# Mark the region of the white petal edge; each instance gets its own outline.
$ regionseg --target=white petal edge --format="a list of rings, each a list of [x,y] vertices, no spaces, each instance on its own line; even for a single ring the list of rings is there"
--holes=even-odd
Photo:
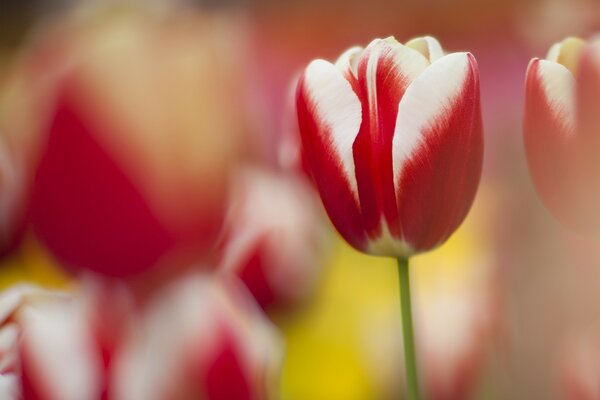
[[[323,60],[315,60],[307,66],[304,77],[304,89],[307,100],[314,108],[311,112],[319,125],[324,125],[330,129],[330,137],[324,138],[329,141],[339,160],[345,176],[358,205],[359,203],[358,187],[355,175],[355,167],[352,148],[359,131],[362,120],[362,112],[360,100],[354,92],[349,82],[343,77],[341,72],[332,64]],[[323,132],[322,128],[319,133]]]
[[[563,65],[553,61],[543,60],[539,60],[538,65],[538,77],[528,77],[528,79],[540,79],[547,101],[559,120],[563,123],[568,132],[574,132],[576,123],[575,106],[575,90],[576,82],[574,77],[570,71]]]
[[[430,127],[435,122],[437,118],[445,112],[456,96],[460,94],[465,80],[470,70],[469,58],[467,53],[451,53],[439,59],[430,65],[407,89],[399,105],[392,147],[394,185],[397,193],[400,179],[406,161],[411,158],[420,146],[424,139],[424,131]]]
[[[444,56],[444,52],[441,45],[437,39],[431,36],[426,36],[422,37],[418,37],[410,40],[405,45],[418,51],[424,55],[431,63],[435,61]]]
[[[346,72],[350,71],[352,75],[356,78],[357,77],[358,63],[362,54],[364,50],[362,47],[356,46],[351,48],[346,51],[336,60],[335,65],[341,72],[345,74]]]
[[[20,385],[20,377],[15,373],[10,373],[6,374],[0,374],[0,399],[7,400],[17,400],[22,399],[22,395]]]
[[[586,42],[578,37],[568,37],[562,41],[554,44],[549,50],[546,59],[563,65],[573,74],[576,74],[578,70],[582,55]]]
[[[40,308],[27,307],[23,312],[24,331],[26,336],[25,344],[28,348],[28,353],[31,358],[30,367],[31,379],[35,380],[37,389],[48,390],[48,398],[67,400],[77,400],[92,399],[96,397],[100,390],[101,380],[101,361],[94,352],[94,346],[85,314],[71,302],[63,304],[47,304]]]

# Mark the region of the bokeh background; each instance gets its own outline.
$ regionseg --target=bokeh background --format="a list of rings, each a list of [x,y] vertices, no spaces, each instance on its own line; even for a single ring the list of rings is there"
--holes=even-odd
[[[215,1],[180,2],[201,12],[218,13],[234,21],[240,38],[233,38],[246,59],[238,67],[252,90],[248,105],[252,115],[251,153],[273,167],[280,162],[279,146],[289,125],[289,94],[295,77],[312,58],[334,59],[351,45],[365,45],[373,38],[393,35],[401,42],[427,33],[438,38],[447,51],[468,50],[474,54],[480,66],[485,140],[484,173],[474,207],[459,231],[441,248],[413,260],[413,272],[418,346],[422,372],[432,399],[538,399],[585,398],[572,396],[581,375],[598,386],[600,371],[593,371],[600,335],[600,239],[580,236],[560,226],[542,205],[533,188],[526,166],[521,129],[525,71],[531,57],[544,56],[551,44],[571,35],[587,37],[600,29],[600,3],[593,0],[490,0],[256,1]],[[323,272],[312,298],[294,313],[273,313],[272,317],[285,336],[287,351],[281,382],[282,400],[357,400],[397,398],[403,387],[401,324],[395,261],[361,255],[342,242],[331,229],[332,238],[323,262]],[[0,80],[30,35],[41,24],[64,13],[77,2],[0,0]],[[26,235],[23,246],[0,265],[0,287],[6,288],[19,281],[33,281],[49,287],[69,287],[69,278],[31,235]]]

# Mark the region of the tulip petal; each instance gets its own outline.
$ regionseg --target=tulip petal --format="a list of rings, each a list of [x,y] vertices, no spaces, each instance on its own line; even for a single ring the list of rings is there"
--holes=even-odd
[[[444,56],[444,52],[439,42],[434,37],[428,36],[421,37],[415,38],[407,42],[405,45],[416,50],[423,54],[430,62],[433,62],[440,58]]]
[[[479,92],[479,78],[477,65],[473,56],[467,53],[454,53],[443,57],[430,65],[408,88],[399,105],[396,127],[393,140],[393,171],[403,238],[417,251],[429,249],[443,242],[463,220],[474,198],[480,177],[483,152],[483,142]]]
[[[596,173],[600,160],[600,114],[598,104],[598,97],[600,93],[600,42],[596,42],[588,45],[582,56],[577,81],[576,99],[575,104],[579,113],[578,120],[578,133],[582,148],[586,157],[591,163],[591,167],[596,166]]]
[[[55,304],[44,304],[41,309],[30,307],[23,311],[23,336],[21,340],[22,379],[23,395],[24,399],[63,400],[76,400],[97,398],[103,376],[100,366],[99,355],[95,353],[94,345],[86,317],[79,308],[71,307],[76,303],[59,303]]]
[[[360,101],[349,83],[335,66],[323,60],[315,60],[308,66],[298,84],[297,97],[298,121],[305,155],[329,217],[342,236],[357,249],[364,247],[364,233],[361,224],[357,183],[355,177],[355,167],[352,152],[352,145],[359,130],[362,118]]]
[[[392,140],[395,128],[398,105],[408,86],[428,66],[428,62],[422,54],[397,42],[393,39],[377,39],[370,44],[362,55],[358,66],[359,96],[361,100],[363,112],[363,121],[353,148],[363,221],[364,226],[371,240],[381,240],[382,236],[399,236],[398,225],[398,217],[392,171]]]
[[[547,60],[556,62],[564,66],[572,72],[570,73],[576,74],[579,68],[579,64],[581,60],[581,54],[585,46],[585,41],[576,37],[569,37],[560,42],[553,45],[550,49],[546,58]]]
[[[345,78],[352,84],[353,88],[357,81],[358,71],[358,64],[361,54],[365,50],[361,47],[356,46],[351,48],[346,51],[339,57],[335,63],[335,66],[343,73]]]
[[[120,166],[99,141],[98,136],[81,116],[71,95],[63,94],[60,99],[50,130],[47,146],[36,174],[36,181],[31,214],[36,234],[67,267],[83,267],[109,275],[123,277],[141,273],[157,263],[160,259],[173,245],[173,237],[157,219],[144,198]]]
[[[578,162],[575,158],[575,79],[569,70],[561,64],[552,61],[533,59],[527,69],[524,123],[524,142],[528,165],[534,185],[544,203],[558,219],[565,222],[574,221],[576,209],[568,205],[576,195],[574,191],[578,186],[575,172]]]

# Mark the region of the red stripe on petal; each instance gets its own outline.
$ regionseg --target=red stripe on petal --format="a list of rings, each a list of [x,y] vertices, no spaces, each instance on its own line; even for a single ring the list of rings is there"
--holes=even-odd
[[[464,219],[473,201],[478,185],[481,173],[483,152],[483,142],[478,70],[474,58],[469,54],[468,72],[460,90],[447,107],[422,133],[422,140],[418,149],[407,159],[402,172],[399,188],[399,209],[404,238],[417,252],[430,249],[446,240]]]
[[[395,237],[401,236],[395,191],[393,181],[392,154],[392,145],[399,103],[406,89],[415,77],[427,64],[426,59],[420,54],[399,44],[392,44],[379,40],[370,45],[363,54],[358,67],[358,83],[357,92],[362,104],[363,118],[360,130],[353,147],[353,151],[356,169],[356,178],[358,183],[363,220],[368,236],[373,240],[382,234],[382,220],[386,221],[390,233]],[[416,60],[416,66],[410,65],[411,69],[403,63],[411,56]]]
[[[241,263],[242,266],[237,273],[239,277],[244,283],[257,302],[263,310],[267,310],[280,299],[273,286],[269,281],[267,266],[265,260],[265,256],[269,251],[265,248],[269,245],[267,241],[267,233],[258,238],[251,248],[251,251],[246,256],[245,261]]]
[[[60,101],[49,132],[48,142],[36,174],[32,210],[32,222],[37,235],[65,265],[78,269],[85,268],[108,275],[122,277],[140,273],[154,266],[164,253],[174,245],[173,240],[149,209],[147,203],[122,170],[97,141],[91,127],[87,126],[68,97],[64,95]]]
[[[206,374],[205,388],[207,400],[249,400],[257,398],[252,393],[248,375],[245,373],[240,356],[240,351],[234,338],[228,331],[224,330],[221,333],[221,341],[220,350],[214,360],[210,365]]]
[[[51,400],[51,397],[47,394],[49,390],[44,388],[43,382],[43,378],[39,377],[34,367],[35,363],[35,358],[30,351],[25,345],[21,344],[20,348],[21,366],[21,380],[22,400]]]
[[[307,91],[305,83],[306,76],[304,74],[299,81],[297,92],[297,104],[298,120],[304,154],[326,210],[333,224],[345,240],[357,249],[361,250],[365,249],[366,241],[359,208],[355,196],[344,171],[340,157],[331,140],[332,132],[332,127],[327,125],[318,115],[315,105]]]

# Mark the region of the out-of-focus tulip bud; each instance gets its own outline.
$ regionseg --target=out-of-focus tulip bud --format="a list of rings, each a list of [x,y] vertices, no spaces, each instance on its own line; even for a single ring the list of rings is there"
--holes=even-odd
[[[526,78],[526,95],[524,121],[524,140],[529,168],[535,187],[542,200],[554,216],[562,223],[577,230],[590,232],[600,230],[600,212],[597,206],[600,201],[600,186],[597,179],[600,159],[600,115],[597,107],[600,90],[600,39],[587,43],[577,38],[568,38],[551,47],[546,59],[533,59],[529,65]]]
[[[321,259],[324,255],[328,237],[327,231],[321,222],[321,210],[313,191],[305,181],[289,176],[280,176],[274,173],[252,169],[243,171],[235,180],[232,191],[232,202],[226,229],[223,260],[220,269],[235,274],[243,281],[263,309],[291,307],[307,299],[315,287],[322,268]]]
[[[40,132],[42,143],[34,185],[31,218],[35,232],[64,265],[72,269],[87,269],[110,276],[131,277],[158,267],[174,269],[207,255],[214,246],[224,219],[229,170],[234,159],[235,138],[243,129],[242,114],[236,100],[242,87],[235,66],[239,65],[227,21],[216,17],[174,14],[160,15],[129,9],[71,16],[61,22],[61,26],[49,32],[39,50],[57,78],[49,86],[53,92]]]
[[[415,292],[415,332],[418,338],[417,351],[422,379],[422,388],[429,400],[450,400],[471,398],[487,358],[497,313],[496,300],[492,286],[492,274],[481,265],[469,266],[467,274],[453,270],[461,276],[458,280],[451,276],[453,268],[445,271],[443,266],[425,262],[434,273],[425,275],[426,286],[422,289],[417,286]],[[365,324],[364,335],[368,357],[367,365],[370,369],[381,398],[397,398],[404,390],[405,383],[400,372],[404,367],[397,354],[401,353],[402,341],[398,334],[397,308],[390,308],[377,315],[371,315]],[[415,276],[415,281],[423,281],[422,277]]]
[[[151,304],[138,330],[118,361],[115,371],[115,399],[142,400],[192,399],[223,400],[229,399],[246,400],[265,400],[277,398],[278,379],[282,358],[281,339],[274,327],[268,320],[240,282],[204,274],[185,276],[157,295],[155,303]]]
[[[19,161],[18,157],[12,152],[5,143],[0,132],[0,259],[12,251],[18,244],[24,231],[25,225],[26,201],[26,180],[24,166]]]
[[[419,351],[423,361],[422,367],[428,400],[446,400],[467,399],[472,396],[481,373],[492,337],[496,304],[492,288],[490,271],[484,271],[477,265],[469,282],[462,286],[452,287],[439,282],[432,290],[418,295],[415,299],[417,309],[416,316],[417,332],[419,339]],[[445,276],[441,279],[451,280],[451,277]]]
[[[100,278],[87,275],[83,282],[83,290],[75,291],[70,297],[54,298],[47,297],[41,301],[36,302],[35,307],[24,307],[15,319],[23,333],[19,346],[19,360],[22,364],[20,379],[24,400],[32,399],[43,400],[74,399],[112,399],[114,360],[121,350],[125,337],[128,337],[136,318],[133,312],[133,297],[131,291],[121,284],[105,281]]]
[[[444,242],[460,224],[468,212],[476,192],[482,168],[483,145],[478,66],[470,53],[453,53],[445,55],[438,42],[430,37],[423,37],[401,44],[393,38],[373,40],[366,48],[350,48],[334,64],[318,59],[309,64],[299,82],[297,93],[297,110],[304,153],[326,209],[337,230],[356,249],[372,254],[406,258],[410,255],[430,249]]]
[[[563,393],[563,399],[568,400],[594,400],[600,398],[600,336],[590,332],[580,332],[569,337],[557,358]]]

